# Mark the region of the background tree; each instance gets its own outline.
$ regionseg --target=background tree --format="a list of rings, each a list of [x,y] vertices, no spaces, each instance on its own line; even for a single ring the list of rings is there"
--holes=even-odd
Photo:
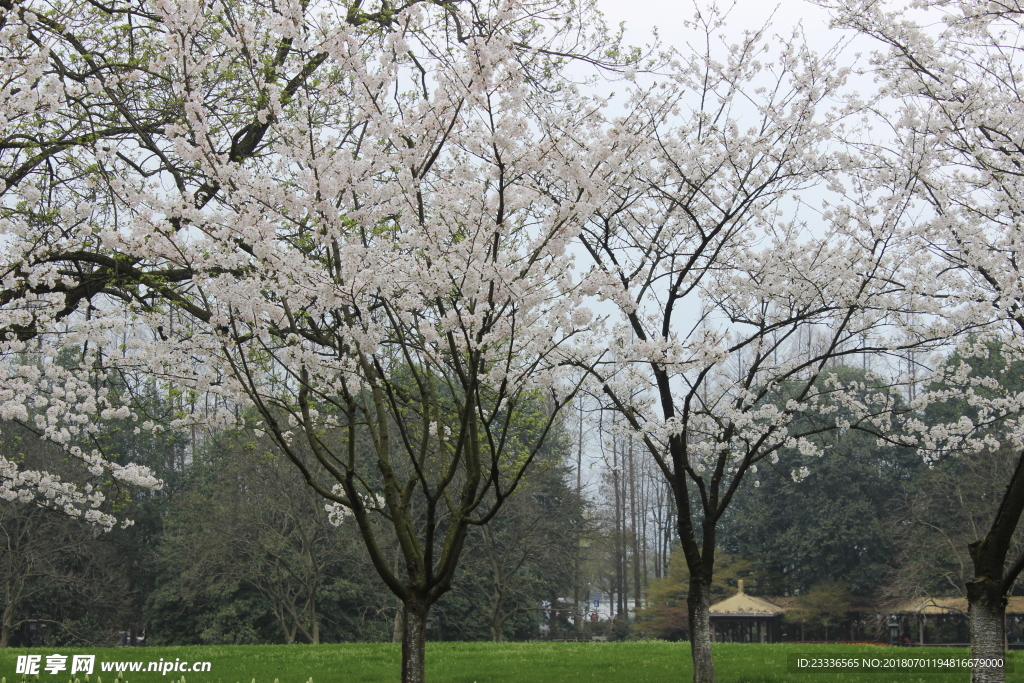
[[[1024,16],[1018,4],[947,0],[917,3],[910,14],[875,3],[851,2],[821,3],[834,9],[835,22],[878,41],[880,49],[874,56],[874,68],[884,84],[873,110],[899,113],[885,116],[892,142],[870,147],[871,162],[864,165],[899,180],[899,198],[912,194],[921,204],[920,219],[907,223],[906,233],[919,240],[918,273],[913,289],[949,326],[970,325],[1004,341],[1007,358],[1018,358],[1024,331],[1020,262],[1021,210],[1024,200],[1020,78],[1021,52],[1016,48]],[[1024,569],[1024,555],[1009,553],[1024,507],[1024,457],[1022,453],[984,534],[969,545],[974,574],[967,584],[973,658],[1002,658],[1006,596]],[[958,389],[922,395],[916,409],[965,394],[978,412],[975,420],[965,416],[950,424],[930,428],[921,440],[926,449],[971,450],[997,447],[998,440],[989,427],[993,421],[1008,421],[1008,441],[1020,449],[1018,418],[1021,395],[1013,392],[990,400],[977,391],[977,380],[964,373],[943,378]],[[1004,681],[1003,669],[975,669],[972,682]],[[983,343],[967,343],[961,352],[965,357],[981,358],[987,353]],[[928,268],[927,259],[934,259],[940,266]]]
[[[3,501],[0,507],[0,589],[3,606],[0,616],[0,647],[9,647],[14,631],[20,628],[24,621],[26,604],[44,594],[56,594],[63,588],[84,582],[76,568],[87,555],[89,535],[87,531],[68,523],[66,519],[56,513]]]
[[[606,499],[607,505],[599,509],[598,517],[605,528],[605,534],[608,592],[613,602],[613,613],[619,635],[625,635],[630,616],[629,601],[632,595],[634,610],[642,605],[647,588],[649,539],[647,534],[648,512],[663,513],[662,506],[655,506],[649,501],[652,477],[660,482],[660,478],[650,465],[650,460],[644,457],[642,449],[629,434],[623,432],[614,412],[610,412],[610,420],[602,420],[604,442],[600,443],[602,465],[600,494]]]
[[[904,483],[893,507],[893,531],[898,550],[898,562],[886,587],[887,593],[902,599],[924,595],[966,595],[966,586],[973,576],[974,568],[969,549],[970,544],[984,536],[992,520],[993,509],[1005,492],[1005,483],[1011,480],[1019,459],[1019,453],[1004,425],[993,425],[988,431],[995,433],[1001,445],[942,459]],[[1018,393],[1024,388],[1024,362],[1005,353],[999,339],[984,343],[985,352],[967,359],[955,352],[942,363],[947,372],[964,373],[977,383],[972,392],[987,402]],[[921,416],[925,423],[942,427],[964,418],[977,422],[980,415],[969,395],[954,396],[946,400],[928,405]],[[1009,554],[1016,557],[1023,551],[1022,532],[1018,527],[1010,543]],[[955,391],[955,385],[940,382],[926,387],[928,395]]]
[[[3,520],[0,529],[7,550],[3,553],[4,613],[7,628],[0,636],[5,644],[19,621],[28,619],[47,624],[51,641],[107,646],[117,641],[116,631],[144,634],[143,604],[153,576],[150,551],[161,528],[161,511],[166,500],[176,490],[185,455],[182,441],[176,433],[134,434],[134,421],[112,418],[107,420],[102,431],[70,442],[63,447],[44,438],[34,426],[36,420],[2,422],[0,436],[5,457],[23,473],[44,472],[67,481],[94,481],[106,491],[99,512],[112,522],[115,510],[133,520],[131,525],[106,534],[70,518],[63,509],[54,510],[51,505],[3,501]],[[158,489],[119,486],[87,471],[80,460],[69,456],[68,450],[72,449],[100,451],[114,467],[144,464],[168,484]],[[157,396],[140,394],[137,407],[155,415],[169,406]],[[124,382],[107,383],[104,388],[112,393],[124,393]]]
[[[466,558],[453,584],[455,593],[467,600],[488,625],[491,639],[498,643],[506,639],[506,631],[527,626],[529,637],[537,637],[542,614],[541,606],[545,601],[555,608],[560,606],[559,601],[571,594],[575,577],[573,571],[583,529],[583,503],[569,486],[564,461],[568,442],[560,429],[549,437],[535,464],[527,474],[519,488],[490,523],[474,531],[467,541]]]
[[[945,460],[922,472],[906,485],[892,505],[894,540],[896,550],[895,561],[885,585],[885,593],[895,598],[926,596],[966,596],[966,585],[975,575],[968,545],[984,535],[992,520],[992,511],[1005,491],[1005,484],[1014,470],[1019,454],[1016,449],[1006,447]],[[1017,529],[1009,550],[1016,555],[1022,550],[1022,531]],[[1018,593],[1012,586],[1008,594]],[[1019,576],[1015,588],[1021,585]]]
[[[157,554],[162,576],[147,611],[154,626],[149,633],[152,642],[321,642],[325,634],[332,640],[366,637],[367,629],[379,636],[382,628],[379,619],[364,625],[361,612],[378,600],[378,608],[387,603],[366,557],[358,551],[361,545],[355,528],[331,526],[321,497],[306,485],[295,468],[272,453],[270,443],[244,440],[239,434],[223,434],[191,470],[189,484],[170,506]]]
[[[799,597],[794,608],[785,613],[784,618],[789,623],[800,624],[801,632],[801,640],[804,640],[804,624],[821,627],[823,631],[823,639],[828,642],[830,629],[845,621],[854,608],[852,597],[848,586],[844,582],[827,580],[816,584]]]
[[[806,429],[792,417],[815,410],[820,391],[842,394],[841,382],[825,388],[831,362],[848,354],[879,350],[884,314],[901,306],[890,287],[897,249],[884,232],[834,214],[810,233],[799,220],[783,220],[785,206],[824,178],[837,161],[824,153],[828,139],[843,123],[820,113],[843,82],[844,71],[829,58],[812,54],[798,35],[779,39],[765,30],[746,34],[739,43],[719,45],[723,17],[713,12],[698,15],[691,27],[701,35],[702,51],[681,57],[679,67],[654,87],[638,86],[627,115],[618,120],[599,153],[615,157],[614,195],[580,237],[602,282],[598,295],[616,305],[619,317],[611,331],[611,355],[593,371],[606,403],[624,417],[625,426],[659,467],[675,497],[676,529],[689,570],[688,615],[696,682],[714,681],[709,611],[718,526],[752,465],[773,460],[784,445],[813,453],[817,448],[804,437],[842,424],[834,422]],[[890,398],[882,392],[878,406],[854,402],[855,425],[879,418],[874,428],[886,430]]]
[[[668,574],[651,582],[647,604],[637,612],[637,628],[657,636],[671,640],[687,639],[689,624],[687,604],[690,584],[689,571],[683,555],[677,551],[670,562]],[[749,556],[734,555],[721,550],[716,555],[716,569],[711,589],[711,602],[715,603],[732,596],[737,592],[740,579],[745,581],[745,591],[754,594],[764,594],[762,586],[762,575],[756,570],[754,560]]]
[[[723,520],[720,540],[727,551],[755,557],[765,583],[759,586],[763,594],[785,596],[802,594],[821,582],[843,582],[852,593],[866,597],[877,595],[881,579],[893,568],[897,547],[895,537],[903,517],[894,510],[897,497],[924,466],[915,450],[880,443],[876,436],[857,430],[831,431],[809,437],[815,444],[819,454],[804,455],[797,449],[779,449],[777,463],[764,462],[755,470]],[[875,390],[885,391],[879,380],[867,381],[863,368],[836,367],[831,370],[847,384],[862,382],[865,393]],[[793,421],[809,431],[821,419],[803,415]],[[829,419],[857,420],[847,408],[840,408]]]
[[[140,604],[133,604],[135,580],[144,569],[144,549],[127,547],[126,537],[144,538],[146,532],[139,529],[121,529],[112,537],[47,506],[4,501],[0,505],[0,537],[3,541],[3,551],[0,555],[0,585],[3,591],[0,642],[3,646],[18,638],[18,626],[27,621],[45,624],[51,639],[57,642],[75,641],[107,645],[114,643],[113,632],[125,625],[140,622]],[[81,465],[58,446],[41,438],[38,433],[22,424],[7,421],[2,424],[2,448],[6,458],[23,471],[43,471],[64,475],[70,479],[88,480],[90,474],[79,471]],[[109,487],[103,510],[141,511],[140,489]],[[121,459],[118,454],[108,453],[114,463]],[[158,445],[161,439],[153,438],[150,445]],[[112,423],[111,434],[118,428]]]

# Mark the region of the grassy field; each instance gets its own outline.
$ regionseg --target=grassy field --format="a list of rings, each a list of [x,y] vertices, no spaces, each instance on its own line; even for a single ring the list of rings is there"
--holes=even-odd
[[[123,683],[149,683],[179,681],[183,675],[188,683],[298,683],[372,683],[398,681],[400,647],[390,644],[339,644],[333,645],[152,647],[128,649],[80,648],[10,649],[0,651],[0,675],[9,683],[17,683],[25,677],[15,673],[17,655],[40,654],[45,668],[47,655],[65,655],[82,654],[96,655],[96,665],[89,683],[113,683],[119,674],[101,670],[102,665],[130,661],[141,662],[142,673],[124,672]],[[612,643],[429,643],[427,650],[427,678],[433,683],[575,683],[580,681],[618,683],[682,683],[692,678],[688,644],[656,641]],[[967,650],[936,648],[897,648],[843,645],[756,645],[723,643],[713,646],[719,681],[726,683],[852,683],[857,682],[962,683],[970,679],[964,672],[910,673],[903,671],[834,671],[792,672],[789,668],[790,655],[869,658],[967,656]],[[210,662],[209,673],[147,672],[148,662]],[[1024,652],[1013,652],[1009,660],[1014,671],[1006,680],[1024,680]],[[41,669],[41,675],[27,679],[41,683],[69,681],[68,671],[51,676]]]

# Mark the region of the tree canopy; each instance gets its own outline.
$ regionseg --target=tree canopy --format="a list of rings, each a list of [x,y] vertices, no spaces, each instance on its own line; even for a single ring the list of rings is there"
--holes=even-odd
[[[825,479],[854,486],[857,471],[881,485],[905,474],[904,451],[885,457],[876,438],[896,449],[915,447],[929,458],[1020,444],[1022,392],[970,368],[999,339],[1007,370],[1021,357],[1020,186],[1019,7],[967,1],[915,2],[910,13],[858,0],[827,2],[837,23],[881,43],[873,63],[882,85],[866,100],[849,91],[839,52],[816,53],[799,30],[780,36],[767,27],[731,40],[722,11],[697,7],[687,27],[702,37],[701,47],[649,59],[607,31],[591,3],[542,0],[355,2],[0,0],[0,195],[0,344],[5,382],[0,394],[0,418],[29,426],[79,464],[60,472],[31,468],[0,454],[0,496],[114,527],[117,485],[160,486],[158,477],[101,434],[108,423],[154,436],[165,430],[246,430],[269,445],[328,506],[331,517],[357,527],[372,567],[403,606],[403,681],[422,681],[427,612],[451,587],[473,527],[486,526],[520,487],[568,403],[585,393],[618,416],[615,429],[654,463],[673,499],[676,531],[688,572],[688,622],[696,682],[714,682],[708,611],[720,531],[754,480],[781,464],[794,484],[751,494],[751,505],[778,506],[777,496],[807,494],[819,503],[820,531],[842,527],[858,505],[827,500]],[[979,658],[1001,654],[994,630],[1024,558],[1009,551],[1024,505],[1024,461],[1020,458],[988,532],[970,546],[975,575],[968,583]],[[825,554],[798,560],[830,575],[853,562],[871,573],[882,539],[830,535]],[[316,590],[308,584],[278,606],[282,633],[316,638],[316,623],[284,612],[313,613]],[[148,415],[134,388],[182,397],[167,420]],[[584,67],[622,90],[613,103],[579,73]],[[855,376],[838,367],[870,356],[877,372]],[[942,363],[953,345],[966,363]],[[976,681],[999,680],[999,673],[976,672]],[[869,133],[883,119],[885,140]]]

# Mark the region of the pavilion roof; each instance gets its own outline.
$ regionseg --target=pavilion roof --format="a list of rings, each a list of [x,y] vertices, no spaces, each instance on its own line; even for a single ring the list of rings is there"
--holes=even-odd
[[[786,609],[763,598],[746,594],[743,587],[743,582],[740,580],[738,592],[732,596],[711,606],[709,611],[712,616],[776,616],[784,613]]]
[[[927,615],[960,614],[966,615],[968,611],[968,600],[963,597],[922,597],[900,603],[894,611],[900,614],[920,614]],[[1024,596],[1010,596],[1008,600],[1006,612],[1010,614],[1019,615],[1024,614]]]

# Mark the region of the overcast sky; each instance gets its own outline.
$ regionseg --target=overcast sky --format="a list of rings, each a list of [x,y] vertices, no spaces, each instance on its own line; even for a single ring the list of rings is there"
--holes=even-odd
[[[681,22],[692,17],[694,13],[694,3],[686,0],[596,0],[610,26],[616,26],[621,22],[627,22],[629,43],[643,44],[648,42],[652,27],[656,27],[664,44],[679,46],[685,43],[686,34],[680,27]],[[729,15],[729,26],[735,26],[737,32],[762,26],[774,12],[773,24],[778,32],[787,33],[786,28],[802,21],[806,33],[819,49],[827,49],[842,33],[828,30],[828,16],[824,10],[804,0],[782,0],[776,4],[768,0],[738,0]],[[718,3],[721,8],[730,7],[728,0]],[[707,8],[711,3],[705,0],[700,0],[700,5]]]

